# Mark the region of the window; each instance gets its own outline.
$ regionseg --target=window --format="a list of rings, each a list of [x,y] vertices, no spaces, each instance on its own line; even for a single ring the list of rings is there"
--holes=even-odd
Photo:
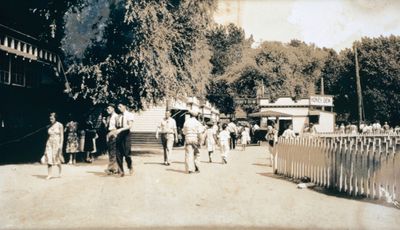
[[[14,59],[14,57],[11,62],[11,84],[14,85],[21,86],[25,86],[25,69],[24,62],[22,59],[18,58]]]
[[[5,55],[4,53],[0,53],[0,83],[6,84],[10,84],[9,69],[9,56]]]
[[[319,115],[310,115],[309,118],[309,123],[318,124],[319,124]]]

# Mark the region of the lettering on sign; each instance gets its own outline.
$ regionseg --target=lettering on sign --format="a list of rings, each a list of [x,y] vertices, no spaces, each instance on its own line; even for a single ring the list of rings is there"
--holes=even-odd
[[[310,105],[317,106],[333,106],[333,97],[331,96],[310,96]]]

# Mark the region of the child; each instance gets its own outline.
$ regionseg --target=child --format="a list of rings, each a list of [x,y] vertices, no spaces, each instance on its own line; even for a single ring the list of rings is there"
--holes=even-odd
[[[219,133],[218,138],[219,136],[219,141],[221,152],[222,160],[224,164],[227,164],[227,159],[230,147],[230,134],[226,127],[228,126],[225,122],[222,126],[222,131]]]
[[[208,122],[207,125],[208,127],[205,134],[205,143],[206,143],[209,155],[209,161],[211,164],[212,160],[211,156],[215,150],[215,145],[217,142],[216,132],[214,128],[213,127],[213,122]]]
[[[249,141],[250,143],[250,135],[247,129],[246,128],[246,127],[242,129],[241,134],[241,139],[242,151],[245,151],[246,146]]]

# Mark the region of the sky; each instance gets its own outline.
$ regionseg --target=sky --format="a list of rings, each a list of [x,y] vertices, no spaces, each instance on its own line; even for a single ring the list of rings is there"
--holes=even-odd
[[[275,41],[288,42],[292,39],[298,39],[309,43],[313,43],[318,46],[332,48],[339,51],[345,48],[351,48],[353,42],[360,39],[365,36],[372,37],[395,35],[400,35],[400,0],[218,0],[218,9],[214,16],[214,20],[218,23],[223,24],[234,23],[244,29],[247,37],[253,35],[256,45],[263,41]]]

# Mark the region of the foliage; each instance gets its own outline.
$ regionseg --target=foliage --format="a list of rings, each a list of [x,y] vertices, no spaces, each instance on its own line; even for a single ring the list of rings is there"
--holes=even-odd
[[[68,58],[68,73],[73,76],[72,81],[73,92],[75,98],[89,98],[94,104],[123,101],[135,109],[143,108],[145,102],[157,102],[163,98],[188,93],[195,95],[201,94],[206,84],[205,78],[211,67],[203,60],[209,60],[210,54],[205,42],[205,30],[209,25],[215,3],[211,1],[147,1],[143,0],[137,1],[131,0],[127,1],[117,0],[112,1],[88,0],[80,7],[71,8],[65,16],[66,26],[63,48]],[[204,64],[203,68],[198,67],[199,62]],[[77,39],[84,35],[85,39]]]

